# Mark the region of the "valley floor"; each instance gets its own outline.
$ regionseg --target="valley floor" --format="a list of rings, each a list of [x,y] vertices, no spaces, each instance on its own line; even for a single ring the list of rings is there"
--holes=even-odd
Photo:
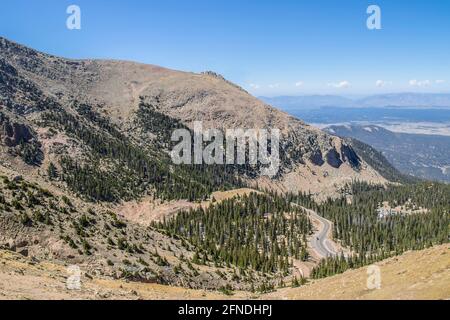
[[[348,271],[343,274],[320,280],[312,281],[307,285],[297,288],[284,288],[268,294],[260,295],[243,292],[236,292],[230,297],[217,292],[194,290],[151,284],[137,283],[105,279],[92,279],[82,276],[82,283],[81,290],[67,290],[66,283],[68,275],[66,266],[44,262],[35,262],[18,254],[6,251],[0,251],[0,299],[43,299],[47,300],[68,299],[93,299],[97,300],[110,299],[140,299],[144,300],[165,299],[187,300],[192,299],[369,299],[450,299],[450,246],[447,244],[420,251],[412,251],[398,257],[388,259],[376,264],[380,267],[381,275],[381,289],[367,290],[367,267]]]

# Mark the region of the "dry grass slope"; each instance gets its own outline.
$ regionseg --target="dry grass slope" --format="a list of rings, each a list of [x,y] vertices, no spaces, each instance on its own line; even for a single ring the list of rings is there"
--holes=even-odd
[[[243,292],[237,292],[232,296],[226,296],[217,292],[194,290],[159,285],[128,282],[115,280],[82,277],[82,289],[78,291],[67,290],[65,286],[67,277],[66,266],[50,263],[36,263],[15,253],[0,250],[0,299],[146,299],[150,300],[159,299],[174,299],[178,300],[201,299],[372,299],[380,300],[395,299],[450,299],[450,248],[448,244],[420,251],[409,252],[401,256],[383,261],[377,264],[381,269],[382,282],[380,290],[370,290],[366,289],[367,268],[352,270],[340,275],[316,281],[300,288],[285,288],[269,294],[258,296]]]
[[[450,299],[450,246],[446,244],[421,251],[414,251],[408,252],[403,255],[385,260],[376,264],[381,269],[381,288],[377,290],[367,290],[367,268],[352,270],[336,276],[316,281],[304,287],[293,289],[283,289],[266,296],[266,298],[281,299],[328,299],[332,300],[341,299],[380,300]]]

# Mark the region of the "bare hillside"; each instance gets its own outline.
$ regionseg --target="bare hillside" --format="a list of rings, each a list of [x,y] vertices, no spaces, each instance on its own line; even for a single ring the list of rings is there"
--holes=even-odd
[[[299,288],[289,288],[280,290],[264,297],[278,299],[306,299],[310,300],[321,299],[342,300],[349,299],[374,300],[395,300],[450,299],[450,247],[446,244],[420,251],[411,251],[397,257],[388,259],[375,264],[380,267],[381,289],[367,290],[368,267],[348,271],[343,274],[320,280]]]
[[[381,269],[381,290],[370,290],[366,289],[367,268],[353,270],[337,276],[317,281],[298,288],[292,288],[280,289],[270,294],[260,295],[241,292],[236,292],[230,297],[217,292],[194,290],[151,284],[140,284],[108,279],[92,279],[82,276],[82,290],[66,290],[66,283],[68,275],[66,266],[48,263],[36,263],[19,255],[4,251],[0,251],[0,298],[5,299],[121,299],[175,299],[179,300],[198,299],[373,299],[377,300],[390,299],[450,299],[450,262],[448,245],[442,245],[421,251],[408,252],[401,256],[383,261],[377,264]]]
[[[221,129],[236,128],[279,128],[282,132],[282,164],[281,173],[276,180],[256,179],[264,185],[284,191],[310,191],[321,196],[333,194],[345,183],[355,179],[382,183],[386,181],[381,175],[356,154],[350,145],[339,138],[331,136],[292,117],[258,100],[239,87],[211,72],[197,74],[170,70],[156,66],[120,61],[88,60],[76,61],[46,55],[1,38],[0,43],[0,68],[4,81],[0,103],[9,111],[19,116],[18,122],[24,122],[37,131],[36,120],[40,118],[40,112],[50,105],[58,104],[66,110],[70,110],[74,100],[92,106],[93,110],[104,116],[117,126],[121,132],[135,135],[136,114],[142,101],[156,107],[158,111],[191,127],[193,121],[203,121],[205,127],[212,127]],[[50,141],[42,135],[35,137],[51,149],[56,142],[67,146],[66,137],[59,137],[58,141]],[[81,152],[77,147],[73,145],[71,153]],[[53,158],[44,150],[43,159]]]

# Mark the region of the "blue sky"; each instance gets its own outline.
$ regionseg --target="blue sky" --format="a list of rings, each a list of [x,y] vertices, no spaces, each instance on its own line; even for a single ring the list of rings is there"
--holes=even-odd
[[[244,87],[255,95],[280,95],[327,94],[358,95],[391,92],[450,92],[450,0],[372,0],[317,0],[313,1],[295,0],[159,0],[70,0],[15,0],[2,2],[0,9],[0,35],[15,41],[52,54],[73,58],[106,58],[134,60],[192,72],[213,70]],[[366,28],[367,8],[371,4],[379,5],[382,13],[382,30],[370,30]],[[81,30],[67,30],[66,25],[66,9],[73,3],[81,8]]]

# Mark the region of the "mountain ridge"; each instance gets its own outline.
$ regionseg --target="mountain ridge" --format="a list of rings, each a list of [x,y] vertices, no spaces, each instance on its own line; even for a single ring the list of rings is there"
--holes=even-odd
[[[339,138],[331,136],[301,121],[258,100],[228,81],[211,73],[198,74],[175,71],[160,67],[129,62],[105,60],[68,60],[44,54],[11,42],[3,38],[0,42],[2,49],[0,56],[3,66],[2,72],[8,80],[9,91],[2,94],[3,104],[27,121],[37,121],[44,105],[58,104],[72,113],[71,106],[75,100],[80,104],[89,105],[93,112],[97,113],[115,125],[119,131],[136,136],[135,118],[141,103],[154,106],[158,112],[181,122],[191,128],[194,121],[201,120],[205,128],[213,127],[223,130],[230,128],[280,128],[282,135],[282,170],[279,181],[271,181],[263,177],[257,178],[258,182],[279,190],[306,191],[318,193],[325,187],[324,194],[334,193],[343,184],[354,179],[385,183],[385,179],[363,161],[349,162],[343,151],[351,147]],[[333,159],[333,154],[337,157],[337,161],[310,161],[316,158]],[[330,181],[325,184],[322,180]]]

